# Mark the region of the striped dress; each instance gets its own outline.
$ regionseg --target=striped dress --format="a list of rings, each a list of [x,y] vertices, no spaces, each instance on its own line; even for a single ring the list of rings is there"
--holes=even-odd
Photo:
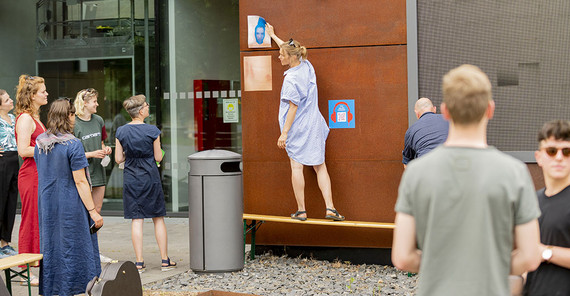
[[[298,106],[295,118],[287,136],[286,145],[286,150],[289,157],[299,163],[310,166],[323,164],[325,160],[325,144],[329,131],[327,124],[319,110],[318,103],[318,95],[315,71],[311,63],[307,60],[302,60],[300,65],[289,69],[283,74],[285,76],[280,96],[279,121],[281,131],[282,132],[289,109],[289,101]]]

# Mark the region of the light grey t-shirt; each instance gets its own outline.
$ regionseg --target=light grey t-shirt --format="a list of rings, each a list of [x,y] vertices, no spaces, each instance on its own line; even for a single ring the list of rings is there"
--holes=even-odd
[[[418,295],[509,295],[508,276],[510,268],[514,226],[529,222],[539,217],[540,213],[532,180],[525,164],[503,153],[492,147],[483,149],[473,148],[440,146],[424,156],[409,163],[401,180],[395,211],[414,216],[416,225],[418,248],[422,250],[418,290]]]

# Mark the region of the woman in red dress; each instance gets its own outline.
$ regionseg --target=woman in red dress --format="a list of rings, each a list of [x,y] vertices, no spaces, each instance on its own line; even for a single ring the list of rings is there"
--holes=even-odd
[[[36,137],[46,130],[44,126],[40,121],[39,112],[40,107],[48,103],[45,82],[43,78],[38,76],[21,75],[19,79],[19,84],[17,88],[17,96],[16,111],[17,115],[15,131],[18,153],[23,159],[23,163],[19,171],[18,180],[18,188],[20,195],[22,207],[21,212],[21,220],[18,243],[19,253],[40,253],[38,218],[38,175],[35,161],[34,160],[34,148],[36,144]],[[38,279],[34,276],[32,279],[32,284],[38,285]]]

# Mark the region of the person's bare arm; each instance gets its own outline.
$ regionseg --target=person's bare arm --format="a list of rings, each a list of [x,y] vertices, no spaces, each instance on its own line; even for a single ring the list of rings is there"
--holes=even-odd
[[[285,42],[277,36],[274,32],[274,30],[273,26],[268,23],[266,23],[266,31],[267,33],[274,41],[279,47]]]
[[[158,136],[156,140],[153,143],[153,150],[155,161],[160,162],[161,162],[163,157],[160,140],[160,136]]]
[[[295,118],[298,107],[298,106],[291,102],[289,102],[289,108],[283,128],[283,129],[277,143],[278,147],[282,149],[285,149],[286,145],[287,135],[292,125]]]
[[[102,141],[102,149],[106,156],[107,155],[108,155],[112,153],[112,148],[108,146],[107,147],[104,143],[104,141]]]
[[[100,228],[103,224],[103,219],[99,213],[95,209],[95,205],[92,198],[91,191],[90,187],[85,174],[85,169],[81,169],[73,172],[73,177],[77,189],[81,199],[84,205],[89,212],[90,216],[95,223],[96,228]]]
[[[99,149],[101,150],[96,150],[88,152],[85,153],[87,159],[88,158],[97,158],[101,159],[105,157],[106,155],[106,153],[104,149]]]
[[[570,248],[568,248],[557,246],[549,246],[552,250],[552,256],[550,260],[549,259],[549,263],[558,265],[565,268],[570,269]],[[539,249],[541,254],[543,253],[542,252],[547,246],[540,244]]]
[[[514,234],[515,248],[511,255],[511,269],[510,273],[513,275],[520,275],[526,272],[535,270],[540,264],[540,258],[539,245],[540,241],[538,221],[535,219],[529,222],[515,226]]]
[[[397,269],[415,273],[419,272],[421,259],[421,250],[417,249],[415,219],[413,216],[403,213],[397,213],[396,215],[395,222],[396,226],[394,230],[392,250],[392,262]]]
[[[35,130],[35,124],[33,118],[29,114],[23,113],[19,118],[16,124],[16,132],[18,136],[16,140],[17,140],[17,146],[18,154],[22,157],[34,157],[34,146],[30,146],[31,140],[31,136]]]
[[[118,139],[116,139],[115,154],[115,160],[117,164],[119,164],[125,161],[125,156],[123,150],[123,148]]]

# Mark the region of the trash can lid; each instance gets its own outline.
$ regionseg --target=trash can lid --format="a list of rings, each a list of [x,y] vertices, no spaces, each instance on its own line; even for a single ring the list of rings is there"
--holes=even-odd
[[[208,150],[195,153],[189,156],[188,155],[188,160],[205,159],[217,160],[234,159],[241,159],[242,155],[231,151],[218,149],[211,149],[213,150]]]

